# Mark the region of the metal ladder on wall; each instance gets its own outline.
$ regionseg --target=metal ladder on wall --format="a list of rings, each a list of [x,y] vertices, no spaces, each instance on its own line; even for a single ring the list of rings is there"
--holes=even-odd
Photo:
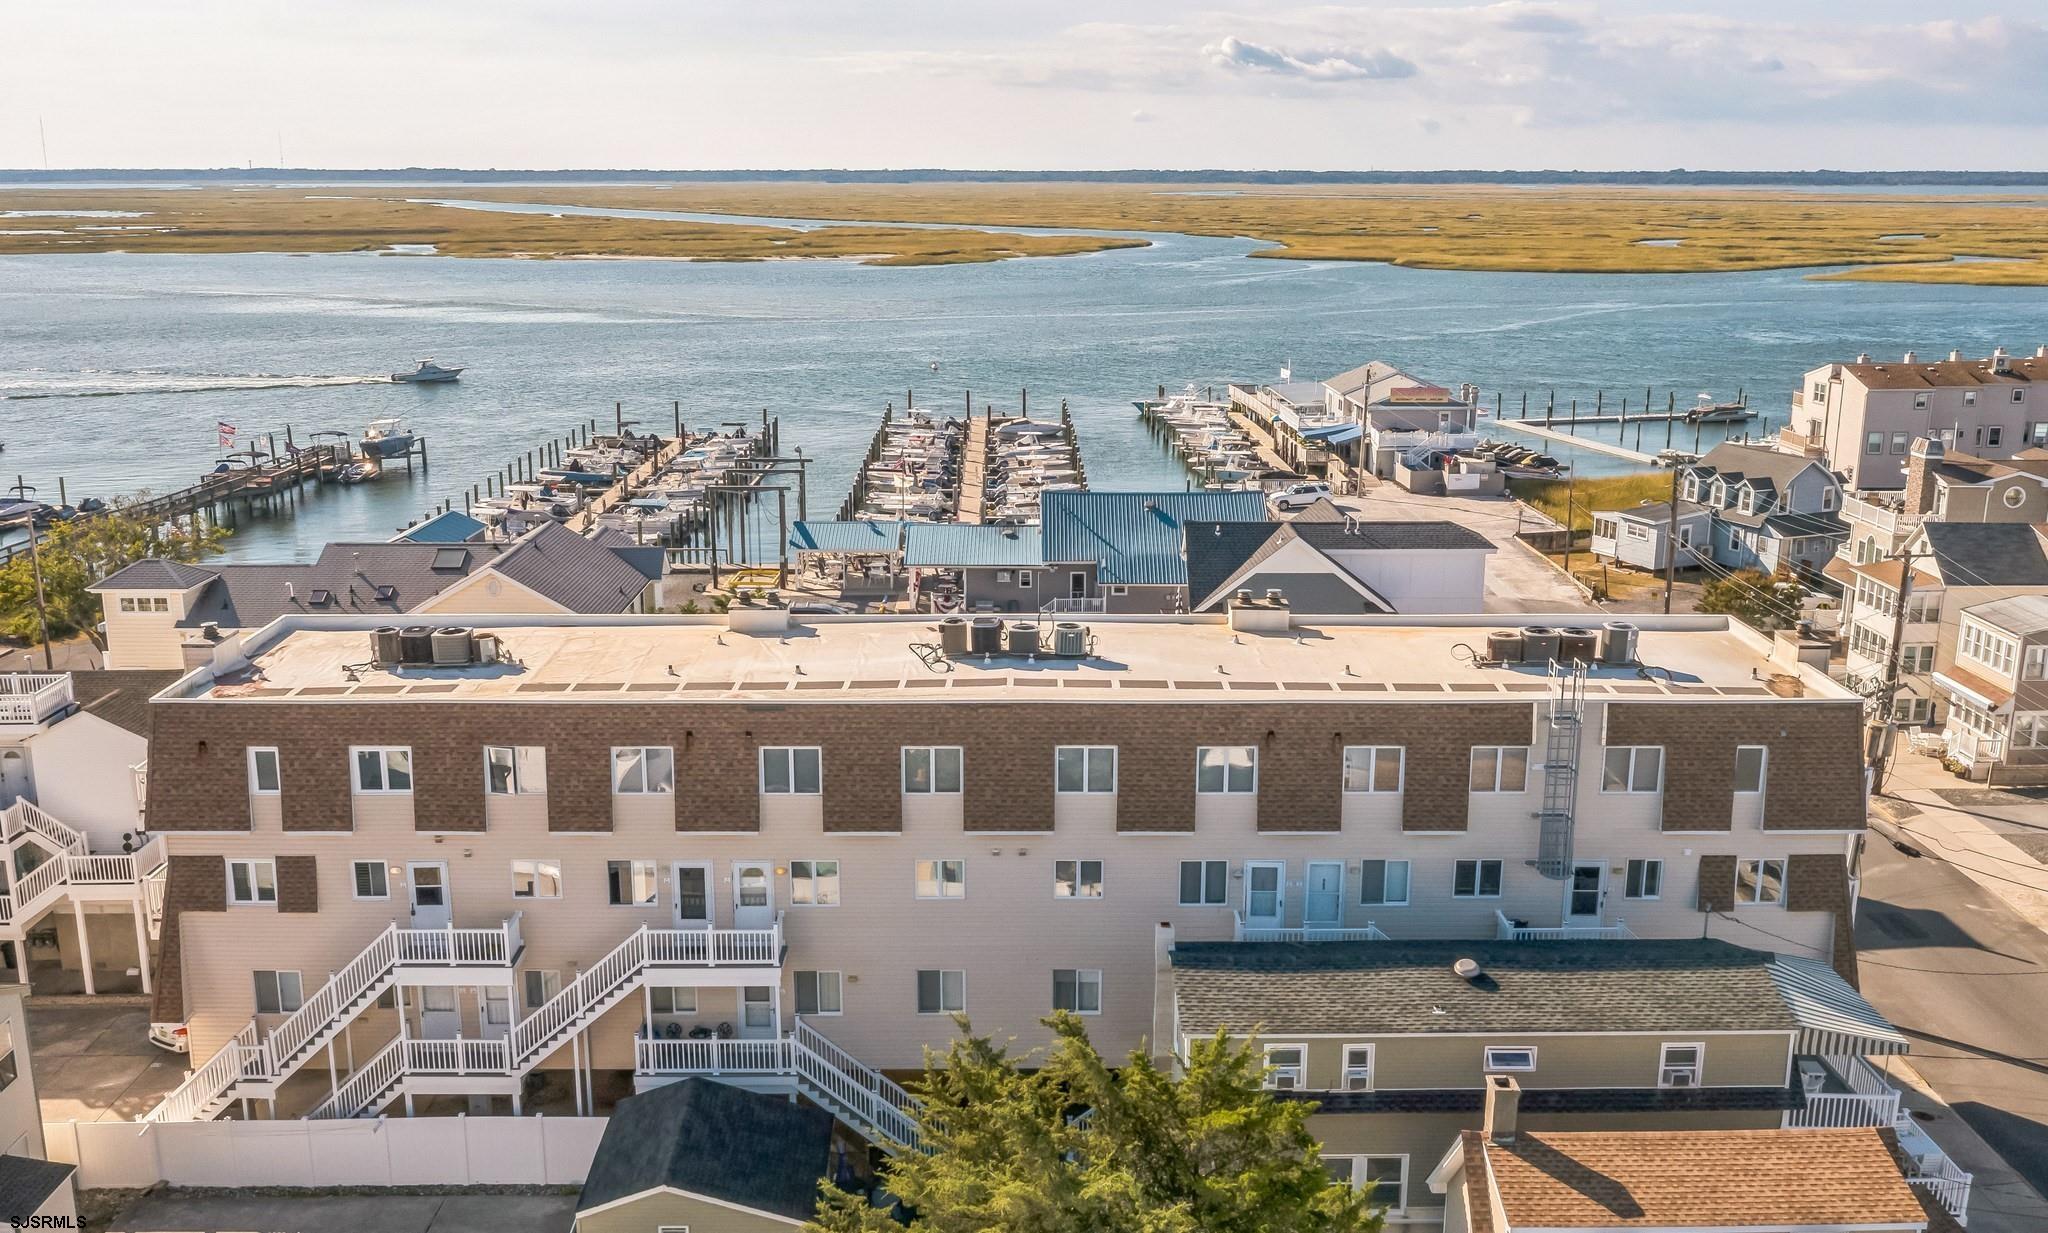
[[[1534,866],[1546,878],[1561,879],[1569,873],[1573,852],[1574,807],[1581,735],[1586,669],[1581,661],[1563,665],[1553,660],[1548,669],[1551,691],[1547,724],[1542,804],[1539,813],[1539,852]]]

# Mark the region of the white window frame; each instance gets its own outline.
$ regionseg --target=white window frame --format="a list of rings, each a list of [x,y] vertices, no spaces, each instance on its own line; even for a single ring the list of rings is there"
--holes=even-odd
[[[840,970],[794,970],[792,978],[792,996],[797,1014],[822,1017],[836,1017],[844,1015],[844,976]],[[812,1001],[815,1009],[807,1011],[801,1009],[803,997],[801,988],[807,975],[812,986]],[[826,1009],[825,992],[829,976],[831,1009]]]
[[[1119,763],[1117,746],[1060,745],[1055,747],[1054,792],[1059,795],[1115,795],[1118,789]],[[1070,788],[1062,786],[1062,760],[1076,755],[1080,756],[1080,787]],[[1105,755],[1108,762],[1109,784],[1107,788],[1091,787],[1099,762]]]
[[[303,1003],[303,980],[301,971],[284,969],[256,969],[252,971],[253,1001],[256,1014],[271,1014],[288,1015],[298,1010]],[[270,977],[272,999],[276,1009],[265,1009],[263,1005],[264,976]],[[289,977],[292,988],[289,997],[286,992],[286,977]]]
[[[620,796],[673,795],[675,784],[675,761],[673,747],[627,746],[613,746],[611,752],[611,774],[612,794]],[[649,778],[649,768],[659,768],[666,783],[655,785]],[[627,768],[637,772],[637,780],[629,783],[624,775]],[[632,755],[638,755],[638,763],[627,763],[622,760]]]
[[[822,748],[818,746],[761,746],[757,754],[759,792],[763,795],[815,797],[823,794]],[[815,779],[815,786],[807,790],[799,786],[799,764],[803,759],[799,756],[807,753],[812,764],[811,771]],[[771,787],[769,777],[771,762],[781,762],[781,774],[785,787]]]
[[[914,992],[918,1015],[925,1016],[965,1013],[967,1004],[967,974],[964,969],[919,969],[915,978],[916,988]],[[938,1009],[925,1010],[922,995],[923,976],[927,971],[938,974]],[[947,1006],[946,985],[948,976],[956,976],[959,995],[957,1006]]]
[[[1499,1073],[1533,1073],[1538,1067],[1538,1047],[1533,1045],[1490,1045],[1485,1047],[1483,1058],[1483,1072],[1488,1074]],[[1525,1064],[1510,1064],[1496,1059],[1499,1054],[1524,1054],[1528,1056]]]
[[[965,858],[920,858],[913,862],[913,898],[920,901],[944,902],[965,900],[966,895]],[[949,866],[955,867],[958,877],[950,880],[945,876]],[[934,893],[925,893],[928,884]],[[950,888],[958,888],[954,893],[948,893]]]
[[[1374,1091],[1376,1045],[1369,1043],[1359,1044],[1347,1044],[1343,1046],[1342,1089],[1348,1091]],[[1362,1055],[1363,1061],[1358,1060]]]
[[[1468,778],[1469,791],[1475,793],[1518,793],[1527,791],[1529,745],[1508,745],[1504,746],[1474,746],[1471,750],[1471,768]],[[1520,783],[1516,786],[1507,788],[1503,772],[1505,765],[1511,761],[1510,754],[1518,755],[1521,767]],[[1477,775],[1483,756],[1490,758],[1492,762],[1491,786],[1481,786]]]
[[[835,908],[842,903],[842,863],[836,858],[816,859],[806,858],[793,860],[787,864],[791,906],[798,908]],[[804,897],[799,898],[800,886]]]
[[[1737,745],[1735,755],[1736,760],[1734,793],[1739,796],[1761,796],[1768,784],[1769,762],[1769,747],[1765,745]],[[1741,763],[1744,753],[1754,751],[1757,757],[1757,767],[1754,787],[1743,787],[1741,779]]]
[[[902,791],[905,795],[961,795],[964,790],[964,749],[959,746],[902,746],[900,756]],[[925,762],[926,786],[921,787],[913,786],[912,757],[921,754]],[[941,786],[944,776],[940,767],[945,755],[950,755],[953,786],[949,788]]]
[[[1704,1042],[1666,1042],[1661,1045],[1657,1085],[1661,1089],[1694,1088],[1701,1086],[1704,1067]],[[1675,1049],[1688,1049],[1693,1051],[1693,1060],[1689,1063],[1673,1063],[1670,1052]],[[1676,1081],[1678,1075],[1687,1075],[1687,1081]]]
[[[1177,883],[1178,907],[1208,907],[1229,906],[1230,861],[1224,860],[1197,859],[1180,861],[1177,867]],[[1198,867],[1199,899],[1192,901],[1185,897],[1186,874],[1190,865]],[[1221,866],[1223,870],[1221,896],[1214,899],[1209,898],[1209,872],[1211,866]]]
[[[485,792],[487,796],[542,795],[546,793],[545,746],[488,745],[484,747]],[[507,787],[502,790],[497,787],[492,773],[494,767],[501,764],[500,754],[504,755],[502,763],[506,771]]]
[[[659,905],[660,883],[657,861],[631,858],[613,858],[606,861],[607,906],[644,910]],[[626,887],[629,894],[640,882],[644,873],[649,893],[646,899],[622,901],[614,897],[617,889],[614,883],[613,866],[626,865]]]
[[[1624,884],[1624,899],[1642,901],[1661,899],[1663,863],[1662,858],[1630,858],[1627,863]]]
[[[1303,1090],[1307,1085],[1308,1051],[1305,1043],[1276,1042],[1263,1044],[1262,1054],[1265,1065],[1261,1086],[1269,1090]],[[1275,1052],[1294,1050],[1299,1060],[1291,1064],[1276,1064],[1273,1059]]]
[[[1601,790],[1602,794],[1625,795],[1657,795],[1662,789],[1665,750],[1662,746],[1616,746],[1605,746],[1603,752]],[[1645,751],[1654,751],[1654,780],[1649,787],[1637,786]],[[1626,763],[1621,773],[1622,786],[1611,786],[1609,781],[1613,774],[1611,763],[1617,754],[1626,754]]]
[[[1101,969],[1053,969],[1053,1007],[1054,1011],[1065,1010],[1078,1016],[1089,1017],[1100,1016],[1103,1012],[1103,977]],[[1073,979],[1074,1003],[1072,1007],[1059,1006],[1059,986],[1061,973],[1070,973]],[[1094,990],[1095,1009],[1082,1009],[1085,999],[1083,993],[1091,978]]]
[[[278,888],[275,858],[234,858],[226,860],[227,905],[232,906],[276,907],[278,899]],[[237,895],[235,874],[238,866],[246,871],[251,896],[244,898]],[[265,898],[263,892],[265,888],[258,872],[267,873],[269,896]]]
[[[1742,858],[1738,860],[1734,902],[1737,907],[1782,907],[1785,898],[1787,861],[1785,857],[1765,857],[1761,858]],[[1765,874],[1765,866],[1775,866],[1777,892],[1774,898],[1745,898],[1742,875],[1746,869],[1753,874],[1755,893],[1760,896],[1768,884]]]
[[[1336,1159],[1348,1162],[1348,1177],[1339,1179],[1332,1175],[1332,1180],[1361,1191],[1377,1191],[1376,1185],[1366,1180],[1370,1161],[1397,1160],[1401,1168],[1393,1195],[1369,1194],[1368,1202],[1385,1202],[1385,1214],[1398,1217],[1406,1214],[1406,1187],[1410,1166],[1410,1155],[1405,1153],[1339,1153],[1320,1157],[1325,1164]]]
[[[1403,907],[1411,904],[1413,875],[1412,864],[1409,859],[1367,858],[1361,861],[1360,888],[1360,907]],[[1364,898],[1371,881],[1366,871],[1374,862],[1382,866],[1382,874],[1378,890],[1382,899],[1375,901]],[[1399,899],[1388,898],[1386,888],[1389,874],[1395,866],[1401,866],[1403,893]]]
[[[2020,679],[2024,681],[2038,681],[2048,678],[2048,643],[2033,643],[2024,648],[2021,661]]]
[[[384,861],[358,859],[351,862],[351,883],[352,899],[359,901],[384,901],[390,899],[389,868]],[[366,867],[376,870],[376,882],[382,886],[382,893],[365,895],[362,891],[362,872]]]
[[[350,746],[350,757],[352,794],[360,796],[393,795],[408,795],[412,794],[414,779],[411,746]],[[379,787],[364,787],[363,774],[366,768],[363,760],[366,755],[376,757]],[[393,764],[395,757],[403,757],[404,767],[394,772],[405,777],[406,786],[401,788],[389,786],[394,776]]]
[[[1053,898],[1065,901],[1101,901],[1105,896],[1105,882],[1106,862],[1093,858],[1062,858],[1054,860]],[[1086,876],[1086,868],[1089,864],[1095,866],[1094,894],[1083,893],[1089,883]],[[1063,866],[1068,874],[1064,885],[1068,888],[1063,894]]]
[[[510,861],[512,896],[515,900],[560,900],[563,896],[563,883],[562,864],[558,859],[536,858],[515,858]],[[544,879],[552,875],[554,889],[552,894],[543,893]],[[523,894],[519,889],[522,873],[528,880],[529,889]]]
[[[1462,858],[1455,861],[1452,894],[1453,899],[1498,899],[1504,897],[1505,861],[1498,858]],[[1462,894],[1457,888],[1463,866],[1473,865],[1472,892]],[[1491,894],[1484,892],[1486,866],[1494,867],[1496,889]]]
[[[250,796],[280,796],[282,779],[280,751],[278,747],[262,746],[252,746],[247,749],[248,782]],[[263,760],[263,755],[267,755],[274,787],[263,788],[260,764]]]
[[[674,1016],[693,1015],[698,1013],[698,1002],[695,988],[690,986],[652,985],[650,989],[650,1003],[652,1013],[659,1016]]]
[[[521,994],[528,1013],[544,1005],[560,993],[561,986],[559,969],[533,969],[529,968],[523,972],[520,984]],[[533,1000],[533,985],[537,977],[542,995],[538,1000]]]
[[[1233,745],[1229,746],[1197,746],[1195,757],[1196,795],[1256,795],[1258,788],[1258,749],[1256,745]],[[1205,788],[1202,783],[1204,760],[1214,754],[1222,755],[1221,772],[1221,787]],[[1249,782],[1233,787],[1233,772],[1239,769],[1230,762],[1232,752],[1241,750],[1249,754]]]
[[[1361,745],[1344,747],[1341,764],[1342,790],[1345,794],[1366,795],[1398,795],[1405,789],[1405,748],[1398,746],[1371,746]],[[1357,788],[1351,786],[1354,755],[1358,755],[1365,764],[1363,768],[1366,786]],[[1384,759],[1391,754],[1393,765],[1393,787],[1379,787]]]

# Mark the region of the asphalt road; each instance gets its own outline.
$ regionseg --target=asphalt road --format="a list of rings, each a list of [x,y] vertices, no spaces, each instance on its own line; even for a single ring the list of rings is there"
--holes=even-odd
[[[1936,859],[1907,857],[1873,833],[1866,856],[1857,931],[1863,994],[1912,1040],[1911,1063],[1938,1095],[2037,1190],[2048,1192],[2048,938],[1963,874]]]

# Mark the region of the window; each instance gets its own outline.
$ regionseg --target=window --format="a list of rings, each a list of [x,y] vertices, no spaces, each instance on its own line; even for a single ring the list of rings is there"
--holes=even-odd
[[[608,901],[612,906],[652,907],[657,901],[657,883],[655,862],[651,860],[613,860],[607,862]]]
[[[511,864],[514,899],[560,899],[562,892],[560,861],[548,860],[513,860]]]
[[[1532,1072],[1536,1069],[1537,1049],[1533,1046],[1487,1046],[1484,1052],[1484,1070],[1488,1073],[1519,1072]]]
[[[774,1027],[774,988],[766,986],[748,986],[741,989],[742,1023],[744,1027],[754,1029]]]
[[[1991,669],[2001,676],[2011,676],[2019,646],[2016,641],[1993,630],[1974,618],[1966,618],[1962,622],[1959,640],[1959,653]]]
[[[1990,446],[2000,446],[2002,442],[2002,425],[1987,425],[1985,429],[1985,445]]]
[[[544,1005],[560,993],[560,972],[553,970],[528,970],[523,975],[524,994],[526,1006],[529,1012]]]
[[[1880,455],[1884,452],[1885,436],[1884,432],[1868,432],[1866,442],[1866,455]]]
[[[1827,390],[1825,384],[1821,382],[1814,382],[1812,388],[1811,398],[1813,402],[1821,403],[1825,403]]]
[[[1053,973],[1053,1009],[1069,1011],[1080,1015],[1094,1015],[1101,1013],[1102,974],[1098,969],[1055,969]]]
[[[356,769],[355,790],[357,794],[395,794],[408,793],[412,790],[411,757],[409,747],[354,747],[352,753]]]
[[[1657,859],[1631,859],[1627,865],[1625,888],[1625,898],[1651,900],[1660,898],[1661,890],[1662,860]]]
[[[1305,1046],[1266,1044],[1264,1048],[1265,1073],[1264,1087],[1277,1090],[1298,1090],[1305,1086]]]
[[[1404,906],[1409,902],[1410,864],[1408,860],[1391,860],[1369,859],[1361,863],[1361,906]]]
[[[255,795],[275,795],[280,792],[281,784],[279,750],[273,747],[251,747],[248,751],[249,791]]]
[[[1180,861],[1179,872],[1179,906],[1222,906],[1227,904],[1229,871],[1229,862],[1220,860],[1210,861]]]
[[[1470,786],[1472,792],[1520,792],[1526,790],[1527,748],[1520,746],[1474,747],[1472,751]]]
[[[1197,792],[1205,794],[1250,793],[1256,791],[1256,748],[1248,746],[1200,747],[1197,752]]]
[[[1061,746],[1056,749],[1056,791],[1063,793],[1114,793],[1117,789],[1116,747]]]
[[[1608,793],[1656,793],[1661,785],[1662,748],[1654,746],[1612,746],[1605,749],[1602,791]]]
[[[512,1020],[510,990],[504,988],[480,987],[480,1010],[481,1022],[487,1027],[508,1027]]]
[[[2013,403],[2023,403],[2025,398],[2025,390],[2020,388],[2016,388],[2011,391],[2011,397],[2010,401]],[[156,602],[164,602],[160,600]]]
[[[961,1013],[965,1011],[965,972],[961,970],[919,970],[917,974],[917,1014]]]
[[[685,1015],[694,1014],[698,1011],[696,990],[690,987],[652,986],[650,990],[653,1013],[659,1015]]]
[[[150,612],[165,613],[169,610],[167,597],[124,597],[119,600],[119,611],[126,613]]]
[[[1496,859],[1457,860],[1454,872],[1454,897],[1498,898],[1501,894],[1503,861]]]
[[[1896,455],[1906,454],[1909,443],[1909,436],[1907,432],[1900,431],[1892,433],[1891,440],[1891,454]]]
[[[840,901],[840,866],[837,860],[793,860],[788,864],[791,883],[791,904],[797,906],[837,906]]]
[[[838,1015],[843,1013],[842,994],[843,975],[837,971],[799,971],[794,972],[796,1013],[800,1015]]]
[[[2035,422],[2029,428],[2029,444],[2036,447],[2048,447],[2048,422]]]
[[[352,863],[354,898],[358,900],[384,900],[389,898],[388,870],[381,860],[359,860]]]
[[[1820,494],[1820,506],[1823,511],[1831,511],[1835,509],[1837,500],[1837,491],[1831,484],[1822,488]]]
[[[1017,586],[1021,588],[1030,589],[1035,586],[1035,572],[1028,570],[1020,570],[1017,574]]]
[[[1977,402],[1977,395],[1976,391],[1965,391],[1963,395],[1963,402],[1965,406],[1975,406]]]
[[[1916,410],[1928,408],[1929,404],[1930,395],[1924,392],[1914,393],[1913,405]]]
[[[613,792],[619,795],[641,795],[672,794],[674,790],[674,754],[670,747],[614,747],[612,752]]]
[[[2048,677],[2048,644],[2036,644],[2027,647],[2024,652],[2022,672],[2022,679],[2029,681],[2038,681]]]
[[[1765,789],[1768,750],[1766,746],[1746,745],[1737,747],[1735,754],[1734,779],[1733,789],[1738,794],[1759,794]]]
[[[1402,790],[1404,750],[1400,747],[1376,746],[1353,746],[1345,748],[1343,756],[1343,791],[1349,793],[1398,793]]]
[[[250,905],[273,904],[277,901],[275,862],[269,859],[238,859],[228,861],[228,904],[233,905]]]
[[[915,861],[915,897],[919,899],[963,899],[965,892],[964,860],[949,859]]]
[[[1099,860],[1056,860],[1054,897],[1065,899],[1099,899],[1103,897],[1103,863]]]
[[[2035,749],[2048,747],[2048,712],[2018,712],[2013,717],[2011,728],[2011,744],[2017,748]]]
[[[298,1010],[302,1003],[302,984],[300,971],[255,970],[253,974],[255,995],[255,1008],[257,1014],[288,1014]]]
[[[1344,1046],[1343,1089],[1351,1091],[1373,1091],[1373,1068],[1374,1046],[1370,1044],[1354,1044]]]
[[[485,753],[487,792],[496,795],[540,794],[545,792],[545,748],[537,746],[486,746]],[[615,750],[614,763],[616,769],[617,755]]]
[[[821,794],[821,750],[817,747],[763,747],[760,751],[760,790],[765,794],[816,795]]]
[[[1324,1156],[1321,1162],[1332,1181],[1370,1192],[1370,1202],[1385,1206],[1390,1214],[1399,1215],[1405,1213],[1405,1188],[1406,1156],[1385,1156],[1355,1155],[1351,1156]]]
[[[1781,859],[1745,859],[1738,862],[1737,871],[1736,904],[1741,905],[1774,905],[1782,902],[1785,861]]]
[[[903,792],[907,794],[959,794],[962,790],[962,749],[958,747],[902,747]]]
[[[1702,1044],[1664,1044],[1661,1050],[1658,1086],[1664,1088],[1692,1088],[1700,1086],[1704,1049]]]
[[[2022,506],[2026,499],[2026,491],[2016,484],[2005,489],[2001,496],[2001,501],[2007,508],[2016,509]]]

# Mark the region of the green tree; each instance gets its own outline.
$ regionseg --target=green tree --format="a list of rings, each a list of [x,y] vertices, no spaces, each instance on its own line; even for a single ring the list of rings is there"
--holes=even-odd
[[[925,1075],[914,1087],[924,1103],[916,1118],[929,1153],[906,1151],[884,1163],[881,1182],[912,1211],[911,1233],[1376,1233],[1383,1223],[1369,1196],[1328,1178],[1307,1123],[1313,1104],[1280,1099],[1263,1087],[1264,1058],[1254,1043],[1233,1043],[1221,1035],[1193,1043],[1182,1076],[1161,1069],[1141,1048],[1114,1070],[1089,1043],[1081,1020],[1063,1012],[1045,1021],[1056,1039],[1037,1070],[1023,1069],[1007,1050],[961,1026],[961,1035],[943,1056],[928,1052]],[[810,1233],[901,1233],[902,1226],[861,1196],[828,1189]]]
[[[1774,576],[1753,569],[1737,571],[1706,583],[1695,609],[1700,612],[1731,615],[1761,630],[1772,630],[1791,626],[1798,620],[1806,589],[1786,571]]]
[[[52,524],[42,535],[37,550],[52,641],[82,633],[103,651],[106,643],[97,626],[101,618],[101,599],[86,588],[122,567],[144,558],[159,557],[190,563],[219,552],[227,533],[218,528],[162,524],[132,512],[132,500],[117,503],[105,513]],[[26,642],[40,641],[43,637],[36,606],[36,582],[29,553],[19,552],[0,571],[0,634]]]

